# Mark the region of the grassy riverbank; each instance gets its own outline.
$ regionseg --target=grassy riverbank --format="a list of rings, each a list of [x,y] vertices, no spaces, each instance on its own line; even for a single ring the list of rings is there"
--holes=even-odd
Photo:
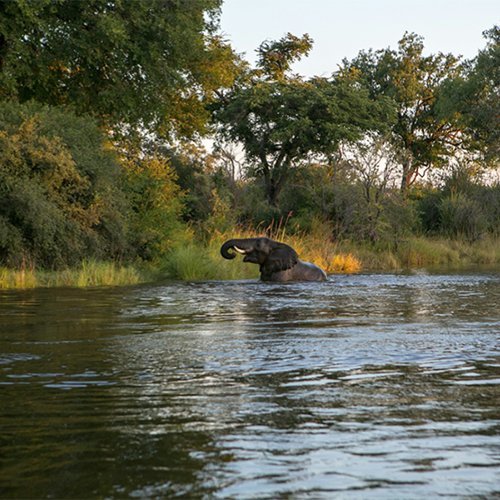
[[[489,238],[472,243],[461,239],[455,239],[411,237],[398,243],[381,242],[374,245],[364,242],[347,241],[336,243],[331,242],[326,239],[309,239],[303,236],[285,236],[279,240],[294,246],[302,260],[313,262],[326,270],[327,274],[344,273],[355,273],[361,271],[391,271],[399,269],[437,267],[452,269],[466,268],[472,266],[500,266],[500,242],[498,238]],[[222,259],[219,252],[220,246],[226,238],[220,238],[206,246],[192,246],[180,248],[172,252],[160,271],[163,276],[183,280],[242,279],[259,278],[258,266],[243,263],[240,255],[230,261]]]
[[[229,262],[220,256],[219,250],[222,243],[232,237],[251,237],[256,235],[249,231],[240,231],[239,233],[219,234],[204,242],[194,240],[171,250],[163,260],[154,263],[130,265],[121,265],[111,262],[86,261],[79,267],[54,271],[38,270],[28,266],[18,269],[0,268],[0,288],[72,287],[128,285],[164,279],[193,280],[215,280],[258,279],[258,266],[243,263],[240,256]],[[284,231],[272,236],[293,246],[304,260],[313,262],[325,269],[328,274],[341,273],[353,273],[361,271],[388,271],[407,268],[440,267],[458,269],[476,265],[491,266],[500,265],[500,239],[491,237],[473,243],[460,239],[411,237],[398,243],[380,242],[374,245],[364,242],[345,241],[336,243],[329,241],[326,235],[287,235]]]
[[[120,266],[112,262],[106,262],[84,261],[80,267],[76,268],[71,268],[55,271],[39,270],[28,266],[24,266],[20,269],[16,269],[0,268],[0,289],[16,288],[57,287],[69,286],[74,287],[99,286],[106,285],[126,285],[133,284],[147,280],[147,274],[134,266]]]

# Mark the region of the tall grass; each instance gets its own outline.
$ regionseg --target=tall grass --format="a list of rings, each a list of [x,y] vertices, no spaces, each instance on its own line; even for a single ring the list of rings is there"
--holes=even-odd
[[[500,246],[496,238],[487,239],[471,244],[464,239],[453,239],[418,237],[413,236],[397,245],[391,242],[383,241],[374,245],[367,242],[346,241],[332,242],[330,237],[331,232],[327,226],[319,225],[307,233],[299,231],[289,234],[285,223],[276,226],[262,227],[255,229],[241,228],[225,233],[214,233],[209,241],[198,242],[194,239],[190,245],[173,250],[163,264],[163,275],[168,278],[184,280],[214,280],[255,279],[259,277],[258,265],[245,263],[238,254],[234,260],[224,260],[220,254],[220,246],[226,241],[233,238],[250,238],[260,236],[267,236],[290,245],[296,250],[302,260],[312,262],[324,269],[328,274],[339,273],[355,273],[361,271],[388,271],[407,268],[436,267],[457,268],[475,264],[500,265]]]
[[[254,264],[244,263],[242,258],[238,255],[232,260],[223,259],[220,253],[220,248],[225,241],[235,238],[251,238],[261,236],[267,236],[290,245],[297,251],[301,259],[317,264],[328,273],[342,272],[358,272],[361,268],[361,263],[351,254],[336,251],[336,247],[325,234],[316,234],[314,238],[304,233],[287,234],[286,224],[280,224],[275,227],[239,228],[227,233],[213,233],[209,240],[198,241],[194,239],[190,245],[172,249],[162,265],[162,269],[164,277],[183,280],[220,280],[255,279],[259,277],[259,267]]]
[[[16,269],[0,268],[0,287],[5,289],[12,288],[20,289],[25,288],[32,288],[37,286],[36,272],[32,269]]]
[[[240,255],[231,260],[222,259],[219,248],[227,239],[266,236],[286,243],[295,248],[301,259],[317,264],[329,274],[381,270],[388,271],[406,268],[434,267],[459,268],[474,265],[500,266],[500,238],[491,237],[472,243],[460,238],[454,239],[419,237],[410,237],[397,245],[386,241],[372,245],[366,242],[345,241],[331,242],[329,228],[319,225],[311,233],[299,232],[288,234],[286,226],[251,229],[239,228],[231,232],[212,234],[209,240],[198,241],[194,238],[172,249],[165,259],[147,266],[121,266],[112,262],[85,261],[78,268],[55,271],[36,270],[27,264],[18,269],[0,268],[0,288],[24,288],[66,286],[82,287],[108,285],[126,285],[161,279],[196,280],[224,280],[255,279],[259,278],[259,267],[254,264],[244,263]]]
[[[110,285],[125,285],[134,284],[145,280],[145,275],[132,266],[121,266],[112,262],[99,262],[92,260],[86,260],[78,268],[55,271],[38,270],[25,266],[19,270],[15,269],[0,268],[0,288],[24,288],[69,286],[80,287]]]
[[[207,247],[200,244],[193,244],[172,250],[163,264],[162,268],[164,276],[171,279],[186,280],[222,280],[253,279],[259,276],[258,266],[244,263],[238,258],[230,261],[223,259],[220,253],[219,239],[212,241]]]
[[[230,261],[222,260],[218,250],[224,241],[234,238],[249,238],[259,236],[267,236],[290,245],[296,250],[302,260],[313,262],[325,270],[327,274],[340,273],[355,273],[361,271],[388,271],[400,269],[430,267],[459,268],[474,265],[500,265],[500,238],[491,236],[471,243],[465,238],[436,238],[421,236],[410,236],[398,244],[388,241],[381,241],[374,245],[368,242],[347,240],[336,242],[331,241],[331,230],[328,225],[319,222],[311,224],[307,233],[303,231],[290,232],[286,222],[281,221],[276,225],[254,229],[240,228],[231,232],[220,234],[214,234],[207,249],[207,256],[205,263],[212,272],[205,270],[206,279],[242,279],[258,276],[258,266],[251,264],[244,264],[239,256]],[[249,274],[248,268],[253,269],[253,274]]]
[[[375,245],[361,242],[342,242],[338,247],[345,252],[351,252],[354,257],[361,262],[363,270],[392,270],[406,268],[439,267],[448,268],[458,268],[476,265],[500,266],[500,243],[497,238],[490,237],[471,243],[464,238],[453,239],[421,237],[411,236],[397,246],[384,241]]]

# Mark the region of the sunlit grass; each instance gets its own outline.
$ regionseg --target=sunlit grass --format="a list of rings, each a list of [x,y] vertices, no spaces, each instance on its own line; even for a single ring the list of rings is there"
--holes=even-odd
[[[462,268],[473,265],[500,266],[500,243],[498,238],[491,237],[472,243],[460,238],[454,239],[419,237],[413,236],[399,242],[397,246],[392,242],[383,241],[373,245],[366,242],[348,241],[332,242],[327,229],[319,227],[312,233],[297,232],[289,235],[283,228],[273,231],[268,228],[251,229],[241,228],[225,233],[214,233],[209,240],[198,241],[193,237],[190,241],[180,242],[178,247],[172,249],[163,260],[144,265],[121,265],[111,262],[85,261],[79,267],[53,271],[39,270],[25,264],[19,269],[0,268],[0,288],[69,287],[107,286],[126,285],[162,279],[191,280],[235,280],[258,279],[260,270],[257,265],[243,262],[242,256],[237,255],[232,261],[222,258],[219,247],[230,238],[248,238],[268,235],[295,248],[302,260],[315,263],[329,273],[355,273],[361,271],[389,271],[398,269],[427,267]]]
[[[353,255],[361,264],[362,270],[383,270],[388,271],[397,269],[430,267],[459,268],[476,265],[500,266],[500,243],[497,238],[492,237],[471,243],[465,239],[455,239],[420,237],[412,236],[400,242],[397,248],[394,243],[380,242],[373,246],[366,242],[356,242],[344,241],[339,246],[339,250]]]
[[[327,225],[319,224],[308,233],[298,231],[293,234],[288,234],[284,227],[264,228],[260,231],[247,229],[219,235],[213,239],[220,245],[228,239],[262,236],[267,236],[290,245],[296,250],[302,260],[312,262],[324,269],[328,274],[337,273],[355,273],[361,271],[388,271],[397,269],[430,267],[457,268],[475,265],[500,265],[500,243],[497,237],[488,237],[472,243],[463,238],[454,239],[410,236],[397,244],[389,241],[381,241],[373,245],[369,242],[346,240],[335,242],[331,241],[331,232]],[[235,261],[228,261],[233,266]]]
[[[24,288],[32,288],[36,286],[36,271],[29,269],[19,269],[21,270],[14,269],[0,268],[0,288],[8,289],[11,288],[21,289]]]
[[[223,280],[251,279],[259,277],[258,266],[243,263],[241,258],[236,258],[230,261],[223,259],[220,253],[220,247],[218,240],[212,242],[208,247],[194,244],[188,246],[175,249],[169,254],[162,265],[162,269],[164,277],[172,279],[185,280]]]
[[[29,268],[16,269],[0,268],[0,288],[6,289],[11,288],[59,287],[63,286],[80,287],[110,285],[126,285],[135,284],[141,281],[145,281],[144,277],[139,270],[131,266],[121,266],[112,262],[100,262],[89,260],[83,262],[80,267],[72,269],[65,269],[56,271],[36,270]]]
[[[338,254],[333,257],[330,261],[328,266],[325,266],[325,271],[328,273],[355,273],[360,271],[362,267],[361,261],[349,253],[350,254]]]

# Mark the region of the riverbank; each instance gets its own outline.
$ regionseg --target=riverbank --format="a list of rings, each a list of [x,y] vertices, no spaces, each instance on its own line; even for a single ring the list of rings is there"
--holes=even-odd
[[[113,262],[99,262],[88,260],[82,263],[78,268],[68,268],[55,271],[51,271],[24,266],[19,269],[0,268],[0,289],[17,288],[21,289],[43,287],[75,287],[128,285],[148,281],[148,277],[145,272],[132,265],[126,266],[121,266]]]
[[[228,261],[221,257],[219,251],[222,242],[228,239],[228,235],[217,235],[209,243],[193,242],[173,249],[163,260],[153,263],[129,265],[122,265],[112,262],[85,261],[77,268],[71,268],[55,271],[39,270],[25,266],[20,269],[0,268],[0,289],[18,288],[57,287],[120,286],[167,279],[186,280],[222,280],[255,279],[259,277],[258,266],[243,263],[241,257]],[[474,266],[500,266],[500,242],[498,238],[488,238],[472,243],[462,239],[410,237],[397,243],[384,241],[372,245],[365,242],[344,241],[334,243],[325,238],[310,238],[306,235],[292,236],[283,234],[272,236],[289,244],[295,248],[303,260],[310,261],[325,269],[328,274],[343,273],[354,273],[362,271],[389,271],[393,270],[432,267],[456,269]],[[251,237],[249,233],[239,233],[237,237]]]

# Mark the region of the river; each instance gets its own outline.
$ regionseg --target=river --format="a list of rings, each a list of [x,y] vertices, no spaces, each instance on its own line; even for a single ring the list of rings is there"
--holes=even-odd
[[[0,291],[0,498],[293,499],[500,499],[500,273],[491,271],[451,273],[416,271],[383,274],[331,275],[327,282],[270,284],[255,281],[165,282],[128,287],[16,290]]]

